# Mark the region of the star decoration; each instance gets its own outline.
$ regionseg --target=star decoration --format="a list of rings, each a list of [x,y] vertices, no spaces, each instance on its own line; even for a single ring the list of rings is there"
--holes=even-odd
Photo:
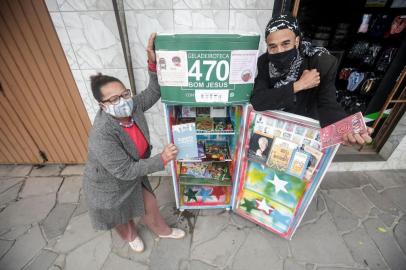
[[[247,212],[249,213],[253,210],[251,209],[254,209],[256,208],[256,204],[255,201],[250,201],[244,198],[244,203],[239,206],[245,207]]]
[[[286,193],[288,192],[285,187],[288,182],[280,179],[278,177],[275,173],[274,176],[275,177],[271,180],[269,180],[267,181],[273,184],[275,188],[275,192],[278,193],[282,190],[282,191]]]
[[[201,196],[203,203],[209,196],[210,198],[211,192],[212,194],[212,189],[209,189],[201,188],[200,192],[199,190],[199,195]]]
[[[221,196],[225,194],[223,189],[224,188],[220,187],[216,186],[218,187],[214,187],[211,195],[216,197],[219,200]]]
[[[273,208],[268,205],[265,200],[265,198],[263,198],[262,201],[256,200],[256,203],[257,209],[262,211],[266,214],[269,215],[273,210]]]
[[[188,197],[187,200],[189,203],[191,200],[195,200],[197,203],[196,193],[198,193],[198,191],[194,191],[190,188],[188,188],[187,192],[183,194],[186,195]]]

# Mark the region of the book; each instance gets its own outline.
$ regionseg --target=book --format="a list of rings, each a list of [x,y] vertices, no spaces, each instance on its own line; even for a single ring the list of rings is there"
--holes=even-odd
[[[202,160],[205,161],[231,161],[228,142],[226,141],[217,141],[207,140],[204,145],[205,153],[206,157]]]
[[[310,154],[304,151],[297,149],[296,149],[289,163],[287,172],[291,175],[295,176],[301,179],[303,179],[310,159]]]
[[[214,129],[214,122],[212,118],[203,116],[199,116],[197,117],[196,118],[196,129],[200,131],[213,131]]]
[[[187,124],[174,125],[172,126],[173,136],[174,143],[178,149],[177,160],[183,160],[194,159],[198,158],[198,150],[196,134],[196,128],[195,123],[185,123]]]
[[[284,171],[288,169],[289,163],[294,151],[298,146],[298,145],[290,141],[283,139],[279,137],[275,137],[272,146],[268,159],[266,164],[270,167],[272,167],[282,171]]]
[[[221,132],[232,132],[234,131],[232,123],[230,118],[215,118],[214,121],[214,131]]]
[[[190,185],[216,185],[227,186],[231,185],[231,178],[228,165],[226,162],[207,163],[195,162],[189,163],[182,163],[179,176],[181,184]]]
[[[321,144],[322,149],[335,145],[340,144],[344,142],[343,137],[346,134],[353,133],[357,133],[359,134],[367,132],[367,127],[364,120],[361,112],[357,112],[359,113],[354,114],[343,119],[328,126],[323,128],[320,130]]]
[[[248,155],[247,154],[248,160],[249,160],[265,165],[266,165],[267,158],[273,141],[273,139],[269,137],[262,134],[256,133],[254,132],[251,136],[249,144]]]

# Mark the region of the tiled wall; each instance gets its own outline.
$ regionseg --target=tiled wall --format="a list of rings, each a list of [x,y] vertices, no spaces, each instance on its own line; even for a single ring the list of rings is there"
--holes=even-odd
[[[229,32],[238,31],[263,33],[265,27],[272,14],[273,0],[124,0],[125,11],[133,68],[137,91],[142,91],[148,83],[146,48],[146,43],[151,32]],[[114,12],[111,0],[46,0],[52,19],[91,121],[99,108],[91,95],[89,76],[98,72],[118,77],[129,87],[128,77]],[[146,113],[149,122],[154,152],[160,151],[166,141],[162,106],[160,102]],[[261,43],[261,51],[265,50],[265,44],[262,38]]]
[[[257,32],[261,34],[260,50],[265,52],[265,44],[263,40],[263,34],[265,26],[272,14],[274,0],[125,0],[126,18],[135,80],[137,92],[142,91],[148,83],[148,76],[146,64],[146,43],[151,32],[237,32]],[[117,77],[130,87],[125,63],[111,0],[46,0],[47,5],[63,48],[90,118],[92,122],[98,107],[91,94],[89,76],[99,72]],[[332,165],[331,170],[354,170],[400,168],[406,168],[406,139],[398,131],[398,135],[394,134],[382,151],[383,155],[388,155],[390,149],[397,145],[396,140],[401,141],[387,162],[349,163],[336,163]],[[146,113],[148,119],[155,153],[161,150],[166,142],[162,105],[160,102]]]

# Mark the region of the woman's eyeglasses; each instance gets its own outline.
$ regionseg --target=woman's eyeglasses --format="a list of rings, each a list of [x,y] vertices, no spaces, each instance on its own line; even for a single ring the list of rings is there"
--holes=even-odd
[[[103,103],[108,103],[106,102],[113,104],[113,105],[117,105],[119,102],[121,97],[122,98],[127,99],[131,97],[131,91],[130,89],[126,89],[122,94],[113,96],[106,100],[100,102]]]

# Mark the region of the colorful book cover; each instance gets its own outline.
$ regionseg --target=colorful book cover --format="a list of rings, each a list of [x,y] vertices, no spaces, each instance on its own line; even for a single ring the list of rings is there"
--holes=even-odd
[[[316,170],[324,154],[320,151],[316,149],[306,145],[305,147],[304,145],[304,151],[310,154],[309,162],[308,163],[305,173],[304,178],[306,181],[310,181],[315,173]]]
[[[310,154],[306,152],[296,149],[290,161],[287,172],[292,175],[297,177],[301,179],[303,179],[305,173],[310,159]]]
[[[252,133],[249,144],[248,155],[248,159],[255,162],[265,165],[266,165],[267,158],[272,145],[273,139],[270,137],[260,134],[256,133]]]
[[[230,118],[215,118],[214,121],[214,131],[221,132],[233,132],[233,126]]]
[[[275,137],[272,146],[267,162],[267,166],[283,171],[287,170],[291,158],[294,151],[298,146],[298,145],[290,141],[277,137]]]
[[[202,131],[213,131],[214,129],[214,123],[213,119],[209,117],[199,116],[197,117],[196,118],[196,126],[197,130]]]
[[[182,118],[195,118],[196,116],[196,107],[186,106],[182,106],[182,110],[181,112]]]
[[[178,147],[178,152],[177,159],[180,160],[185,160],[196,159],[198,156],[198,151],[196,134],[196,130],[195,123],[185,123],[187,124],[173,125],[172,128],[174,143]]]
[[[206,157],[202,160],[207,161],[231,161],[228,142],[226,141],[215,141],[207,140],[209,141],[205,141],[205,145],[204,145]]]
[[[322,128],[320,132],[322,149],[326,148],[333,145],[339,144],[344,142],[343,137],[344,135],[352,132],[359,134],[367,132],[367,127],[364,120],[362,113],[358,111],[358,113],[352,115],[341,120],[326,127]]]

